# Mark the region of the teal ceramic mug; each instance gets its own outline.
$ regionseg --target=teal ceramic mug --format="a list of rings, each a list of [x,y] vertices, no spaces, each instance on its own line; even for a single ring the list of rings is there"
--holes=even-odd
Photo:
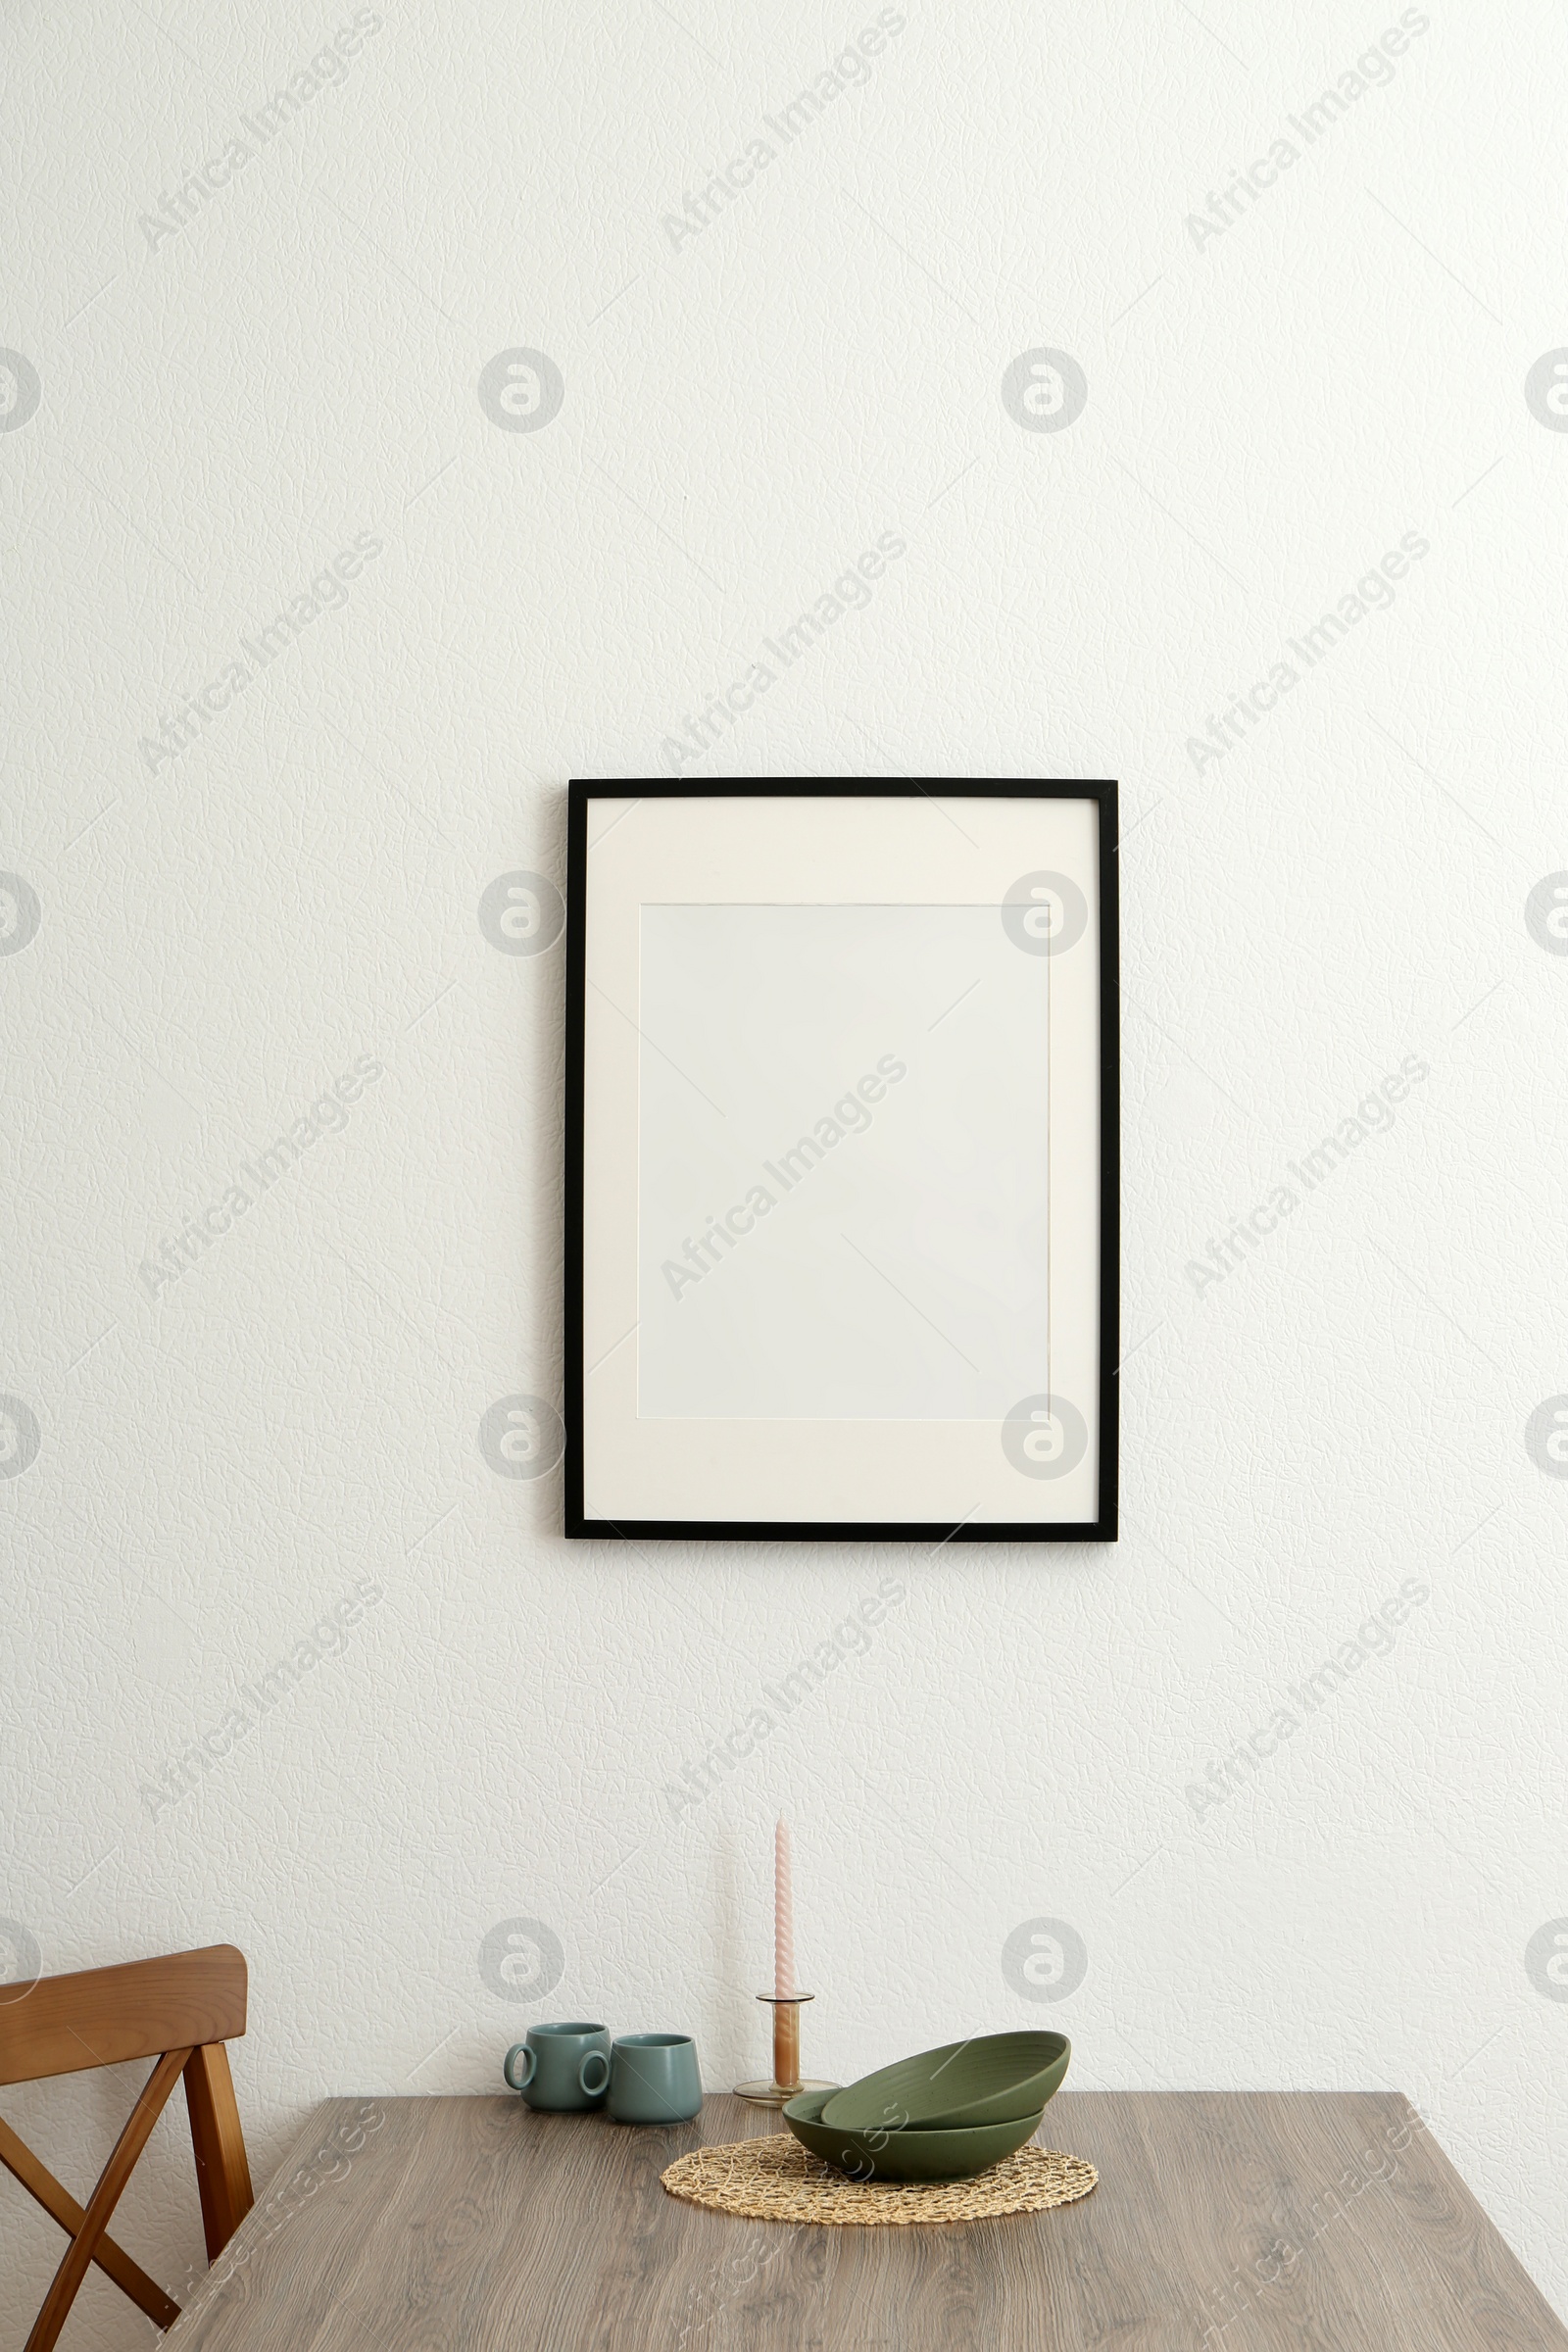
[[[533,2109],[552,2112],[582,2112],[603,2107],[612,2071],[610,2035],[604,2025],[580,2023],[542,2024],[529,2029],[525,2041],[511,2048],[504,2064],[504,2079]]]
[[[616,2037],[611,2051],[608,2105],[613,2119],[627,2124],[668,2124],[692,2120],[701,2112],[703,2096],[695,2043],[689,2035],[670,2033],[645,2033]]]

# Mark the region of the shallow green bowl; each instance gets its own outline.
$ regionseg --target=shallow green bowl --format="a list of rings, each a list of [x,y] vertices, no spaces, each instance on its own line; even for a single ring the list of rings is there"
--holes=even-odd
[[[852,2131],[950,2129],[998,2124],[1039,2113],[1059,2086],[1070,2059],[1070,2041],[1058,2032],[1019,2031],[953,2043],[904,2059],[830,2094],[822,2119],[830,2128]]]
[[[808,2150],[858,2181],[926,2182],[964,2179],[984,2171],[1013,2153],[1033,2135],[1041,2120],[1039,2112],[1014,2120],[962,2129],[856,2132],[827,2126],[821,2115],[832,2093],[810,2091],[791,2100],[782,2111],[787,2128]]]

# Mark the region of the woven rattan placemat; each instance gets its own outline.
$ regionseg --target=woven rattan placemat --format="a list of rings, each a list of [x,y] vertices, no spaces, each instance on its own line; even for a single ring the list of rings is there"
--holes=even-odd
[[[862,2183],[847,2179],[787,2134],[770,2134],[735,2143],[701,2147],[677,2159],[661,2176],[667,2193],[700,2206],[748,2218],[827,2225],[872,2226],[953,2222],[1040,2211],[1078,2200],[1095,2188],[1099,2176],[1094,2166],[1079,2158],[1030,2143],[980,2175],[953,2182],[906,2185]]]

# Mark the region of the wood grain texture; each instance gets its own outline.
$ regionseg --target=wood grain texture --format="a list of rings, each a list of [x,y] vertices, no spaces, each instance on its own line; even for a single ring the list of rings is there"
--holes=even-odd
[[[161,2112],[191,2052],[179,2048],[162,2055],[129,2116],[92,2192],[81,2223],[56,2274],[26,2342],[25,2352],[52,2352],[109,2221]]]
[[[40,1979],[22,2000],[0,2004],[0,2084],[35,2080],[162,2054],[167,2051],[244,2035],[246,2030],[247,1971],[243,1955],[232,1945],[220,1945],[100,1969]]]
[[[1102,2184],[1085,2202],[1050,2213],[932,2229],[821,2229],[737,2221],[669,2199],[658,2177],[674,2155],[699,2144],[765,2133],[776,2119],[726,2096],[710,2096],[696,2123],[662,2131],[619,2128],[599,2115],[547,2117],[506,2097],[332,2101],[322,2108],[166,2340],[177,2352],[710,2352],[809,2346],[812,2352],[1003,2352],[1107,2344],[1132,2352],[1568,2352],[1565,2330],[1406,2102],[1396,2094],[1064,2093],[1049,2108],[1041,2137],[1094,2162]]]
[[[221,2041],[195,2047],[186,2064],[183,2076],[209,2263],[220,2253],[254,2203],[247,2156],[225,2045]]]
[[[0,2162],[22,2182],[68,2234],[74,2238],[85,2221],[85,2211],[2,2119],[0,2119]],[[106,2231],[99,2236],[91,2258],[139,2306],[161,2330],[169,2328],[179,2315],[179,2307]]]
[[[152,2055],[158,2059],[84,2209],[1,2120],[0,2160],[73,2237],[27,2339],[27,2352],[51,2352],[89,2266],[95,2263],[162,2328],[178,2317],[178,2306],[107,2233],[107,2224],[176,2079],[184,2078],[209,2259],[220,2251],[253,2204],[250,2176],[223,2038],[246,2032],[247,1965],[236,1947],[224,1945],[37,1981],[19,2000],[0,2007],[0,2082],[44,2079]]]

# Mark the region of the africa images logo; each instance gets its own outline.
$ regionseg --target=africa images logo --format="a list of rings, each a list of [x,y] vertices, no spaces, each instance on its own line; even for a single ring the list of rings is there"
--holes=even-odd
[[[679,252],[683,243],[703,232],[755,182],[760,172],[820,119],[827,106],[851,88],[862,86],[871,79],[872,63],[906,27],[908,21],[901,9],[885,8],[838,55],[775,113],[764,113],[760,119],[771,136],[754,135],[696,191],[685,191],[681,214],[665,211],[660,223],[673,251]]]
[[[1559,870],[1543,877],[1534,885],[1526,901],[1525,916],[1527,931],[1540,949],[1554,956],[1568,956],[1568,871]],[[4,889],[7,877],[0,876],[0,892]]]
[[[1258,157],[1243,172],[1232,172],[1227,188],[1208,191],[1206,210],[1186,216],[1186,230],[1199,250],[1231,227],[1299,160],[1303,149],[1314,145],[1369,89],[1385,87],[1395,78],[1396,64],[1414,40],[1430,28],[1431,19],[1412,6],[1328,86],[1297,114],[1286,117],[1295,139],[1282,130],[1273,138],[1266,157]]]
[[[1053,433],[1069,427],[1083,412],[1088,398],[1087,381],[1081,366],[1071,355],[1051,347],[1037,347],[1021,354],[1009,364],[1002,382],[1002,400],[1010,417],[1020,428],[1035,433]]]
[[[325,85],[341,82],[364,41],[381,28],[384,21],[374,10],[365,9],[336,30],[329,41],[283,84],[239,119],[240,129],[228,135],[221,152],[209,157],[140,216],[138,222],[150,251],[178,234],[285,124],[292,122]]]
[[[1568,1395],[1558,1394],[1545,1399],[1534,1409],[1526,1425],[1525,1444],[1531,1458],[1542,1472],[1552,1478],[1568,1478]]]
[[[1544,1997],[1557,2001],[1568,2001],[1568,1918],[1557,1918],[1547,1922],[1535,1933],[1526,1948],[1525,1960],[1527,1971],[1538,1991]]]
[[[494,424],[508,431],[525,433],[540,430],[552,421],[564,404],[564,385],[561,370],[545,353],[529,347],[514,347],[498,353],[483,368],[476,387],[481,407]]]
[[[492,947],[513,956],[532,956],[546,952],[560,936],[564,926],[564,906],[558,888],[547,877],[527,869],[515,869],[497,876],[484,890],[478,904],[478,928]]]
[[[754,1230],[759,1218],[769,1214],[842,1141],[869,1129],[873,1122],[870,1104],[881,1102],[890,1088],[907,1075],[907,1064],[888,1053],[815,1121],[813,1127],[774,1160],[762,1159],[760,1164],[778,1191],[759,1181],[719,1218],[710,1214],[700,1225],[700,1238],[683,1237],[680,1256],[666,1256],[660,1269],[675,1300],[723,1263],[723,1251],[733,1251],[738,1241]]]
[[[1525,380],[1525,400],[1532,413],[1541,424],[1555,432],[1568,432],[1568,348],[1554,348],[1542,355],[1531,368]],[[10,357],[0,353],[0,359]]]
[[[31,363],[23,355],[13,350],[0,348],[0,432],[14,431],[25,425],[37,409],[41,396],[40,380]]]
[[[0,1479],[9,1479],[20,1475],[27,1469],[36,1457],[41,1442],[40,1426],[32,1409],[21,1398],[11,1394],[0,1394]]]
[[[247,684],[301,636],[325,610],[340,608],[349,602],[347,587],[382,550],[383,542],[373,531],[363,531],[264,627],[238,639],[242,657],[224,664],[220,673],[162,718],[156,734],[143,734],[138,747],[148,771],[156,773],[161,761],[174,760],[243,691]]]
[[[1022,1475],[1037,1479],[1054,1479],[1066,1475],[1083,1459],[1088,1447],[1088,1428],[1081,1411],[1066,1398],[1042,1393],[1023,1398],[1009,1410],[1002,1426],[1002,1445],[1009,1463]]]
[[[1430,542],[1416,529],[1404,531],[1396,548],[1391,549],[1308,627],[1287,640],[1289,657],[1283,651],[1270,666],[1266,678],[1256,678],[1246,690],[1232,691],[1229,703],[1207,715],[1207,733],[1189,735],[1185,749],[1198,773],[1238,746],[1305,675],[1337,648],[1354,626],[1374,612],[1387,612],[1396,600],[1395,587],[1430,551]]]
[[[719,721],[733,732],[739,714],[751,710],[760,693],[765,693],[785,669],[792,668],[850,610],[862,611],[872,602],[872,587],[907,550],[907,542],[898,531],[886,530],[787,626],[760,641],[769,660],[753,661],[745,676],[734,678],[722,696],[712,695],[699,716],[688,715],[684,723],[685,742],[666,734],[660,747],[662,764],[678,776],[684,762],[702,754],[719,740]]]
[[[220,1198],[213,1199],[203,1210],[185,1220],[178,1234],[165,1239],[158,1256],[144,1256],[137,1271],[148,1297],[156,1299],[166,1285],[176,1280],[286,1172],[325,1134],[341,1132],[349,1122],[350,1107],[361,1100],[366,1087],[384,1075],[384,1065],[372,1056],[362,1055],[266,1149],[239,1162],[236,1174]]]
[[[1082,892],[1070,878],[1047,868],[1020,875],[1007,889],[1001,909],[1004,930],[1013,945],[1028,955],[1055,956],[1068,952],[1084,934],[1088,923],[1088,904]]]
[[[534,1480],[549,1474],[563,1458],[565,1437],[563,1419],[549,1402],[534,1396],[520,1394],[503,1397],[487,1409],[479,1423],[478,1442],[483,1458],[498,1476],[514,1480]]]
[[[516,2003],[539,2001],[554,1989],[565,1971],[564,1951],[558,1936],[544,1923],[532,1917],[518,1916],[500,1921],[484,1937],[478,1953],[479,1974],[486,1986],[501,2000]]]
[[[37,933],[41,919],[41,906],[36,894],[24,878],[14,872],[0,870],[0,956],[14,955],[26,948]]]
[[[1061,1919],[1040,1917],[1024,1921],[1008,1935],[1002,1951],[1002,1972],[1006,1983],[1018,1996],[1034,2002],[1054,2002],[1069,1997],[1084,1981],[1088,1967],[1087,1944],[1075,1929]]]
[[[1190,1257],[1184,1271],[1198,1295],[1231,1275],[1301,1203],[1303,1195],[1312,1193],[1372,1135],[1389,1132],[1395,1124],[1394,1104],[1403,1102],[1412,1085],[1423,1083],[1432,1072],[1424,1057],[1406,1054],[1397,1071],[1386,1074],[1375,1091],[1371,1091],[1314,1147],[1285,1164],[1302,1192],[1282,1181],[1219,1239],[1209,1238],[1206,1261]]]

